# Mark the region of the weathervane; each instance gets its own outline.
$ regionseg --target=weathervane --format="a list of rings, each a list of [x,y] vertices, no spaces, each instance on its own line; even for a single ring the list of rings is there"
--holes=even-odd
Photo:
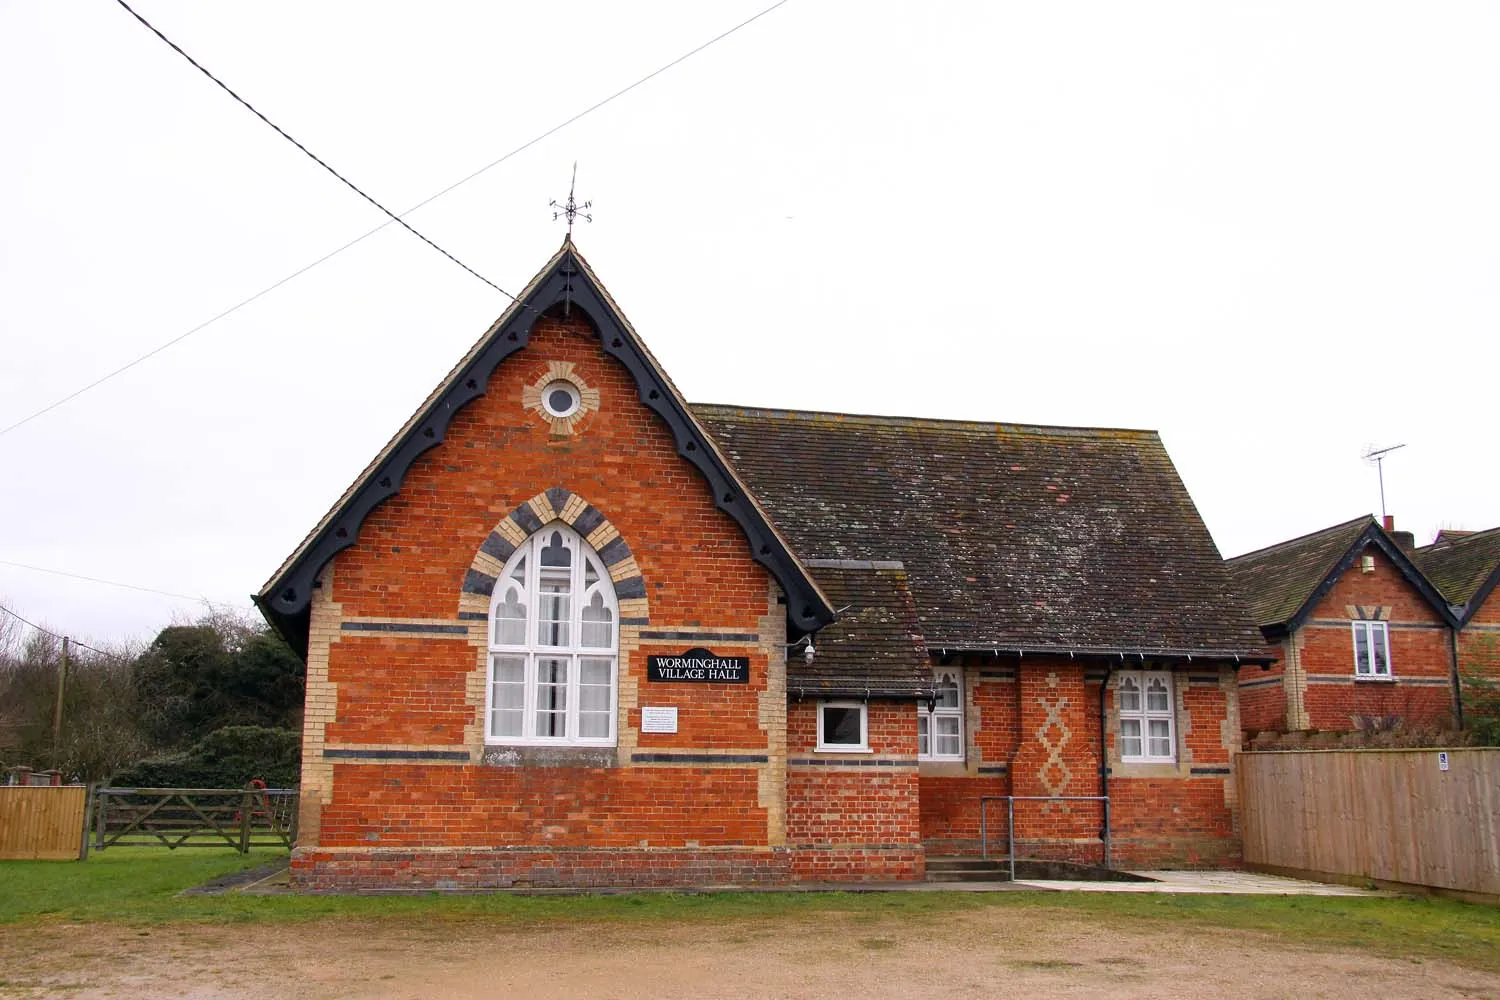
[[[577,163],[575,160],[569,193],[566,202],[562,204],[555,200],[550,201],[549,206],[555,209],[553,219],[565,218],[567,222],[567,240],[571,242],[571,235],[575,219],[581,216],[585,221],[592,222],[592,216],[587,210],[591,208],[592,201],[585,201],[581,206],[576,203],[574,193],[576,178]]]

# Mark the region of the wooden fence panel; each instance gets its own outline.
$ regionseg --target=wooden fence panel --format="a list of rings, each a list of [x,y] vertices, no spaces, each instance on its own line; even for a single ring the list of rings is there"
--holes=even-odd
[[[1370,750],[1246,752],[1237,757],[1244,857],[1248,864],[1362,877],[1500,896],[1500,748],[1448,750],[1449,770],[1440,770],[1438,750]]]
[[[0,860],[76,860],[80,856],[87,789],[83,786],[2,786],[0,790]]]

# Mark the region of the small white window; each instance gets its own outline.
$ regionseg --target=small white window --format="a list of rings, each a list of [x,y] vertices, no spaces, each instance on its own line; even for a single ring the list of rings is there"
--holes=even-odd
[[[918,702],[918,758],[924,760],[962,760],[964,756],[963,695],[960,670],[956,669],[937,669],[934,674],[935,698],[931,701]]]
[[[616,742],[617,604],[610,578],[597,555],[576,532],[556,522],[533,535],[509,559],[495,586],[491,609],[489,686],[487,691],[486,738],[489,743],[610,746]]]
[[[1387,622],[1379,621],[1354,621],[1352,625],[1356,677],[1385,678],[1392,676]]]
[[[823,751],[868,752],[867,707],[864,702],[850,701],[819,702],[817,721],[817,749]]]
[[[559,418],[567,417],[577,412],[581,405],[581,397],[577,387],[567,381],[560,380],[550,383],[542,389],[541,398],[543,407],[549,415]]]
[[[1116,703],[1120,727],[1119,731],[1121,760],[1127,762],[1175,762],[1175,716],[1173,678],[1169,671],[1122,671],[1117,674]]]

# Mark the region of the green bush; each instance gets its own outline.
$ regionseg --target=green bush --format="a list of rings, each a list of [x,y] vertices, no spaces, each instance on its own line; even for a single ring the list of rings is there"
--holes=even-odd
[[[292,730],[249,726],[229,726],[212,731],[186,751],[145,759],[115,775],[111,783],[118,787],[240,788],[253,779],[263,780],[268,787],[295,787],[298,782],[300,766],[300,734]]]

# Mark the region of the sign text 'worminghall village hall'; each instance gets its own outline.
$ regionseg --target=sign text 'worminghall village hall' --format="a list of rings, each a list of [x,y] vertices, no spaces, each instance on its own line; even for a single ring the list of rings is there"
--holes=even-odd
[[[301,820],[292,873],[302,888],[695,885],[922,879],[929,857],[980,853],[982,800],[992,849],[1005,850],[1008,804],[1025,854],[1118,866],[1219,865],[1239,859],[1232,759],[1240,740],[1236,674],[1271,658],[1156,433],[769,410],[687,403],[569,239],[358,478],[256,597],[260,608],[307,661]]]

